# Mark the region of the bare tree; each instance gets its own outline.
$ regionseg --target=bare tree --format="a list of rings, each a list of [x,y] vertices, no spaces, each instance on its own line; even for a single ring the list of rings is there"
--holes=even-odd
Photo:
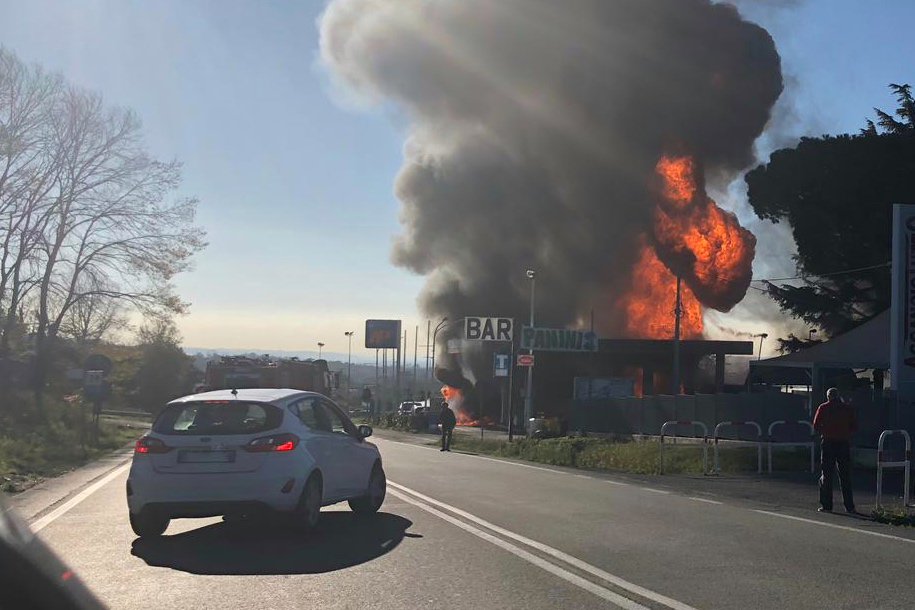
[[[93,345],[115,332],[127,328],[127,320],[124,310],[120,301],[103,295],[97,287],[81,287],[80,291],[83,295],[75,301],[63,317],[58,331],[60,335],[74,340],[78,345],[86,347]]]
[[[174,314],[186,308],[174,292],[171,282],[174,275],[188,268],[192,255],[205,246],[203,231],[194,225],[196,199],[172,198],[181,181],[181,166],[177,161],[164,162],[151,158],[145,150],[139,119],[130,110],[106,107],[99,95],[67,85],[59,78],[28,67],[8,51],[0,50],[0,190],[0,311],[3,315],[2,349],[7,349],[10,331],[25,309],[35,315],[36,389],[39,393],[46,380],[50,346],[59,333],[88,338],[110,326],[122,306],[134,306],[145,313]]]
[[[28,67],[10,52],[0,47],[0,355],[8,351],[10,334],[29,293],[36,285],[40,265],[36,251],[42,241],[42,231],[50,208],[47,197],[53,189],[58,168],[57,155],[51,135],[52,118],[56,99],[63,89],[62,80],[35,67]]]

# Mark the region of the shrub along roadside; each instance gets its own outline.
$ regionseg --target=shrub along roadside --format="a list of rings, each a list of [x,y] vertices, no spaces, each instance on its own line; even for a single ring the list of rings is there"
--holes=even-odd
[[[888,524],[899,526],[915,527],[915,515],[911,514],[904,508],[899,507],[892,509],[884,509],[872,511],[872,515],[875,521]]]
[[[29,399],[20,397],[17,401],[15,415],[7,411],[0,420],[0,491],[14,493],[22,491],[49,477],[56,476],[120,448],[139,437],[148,426],[141,423],[114,422],[100,421],[98,440],[91,438],[91,431],[86,421],[89,409],[82,408],[78,401],[53,403],[46,399],[45,410],[41,423],[34,418]]]
[[[504,440],[486,439],[481,440],[475,436],[455,434],[452,447],[457,450],[561,466],[642,474],[659,474],[659,444],[655,441],[622,441],[591,437],[569,437],[546,439],[519,439],[510,443]],[[665,445],[665,474],[703,474],[701,444]],[[756,448],[726,447],[720,450],[721,472],[726,473],[751,473],[756,471],[757,464]],[[803,469],[808,455],[801,452],[784,451],[775,456],[775,467],[781,469]],[[709,450],[709,468],[712,469],[712,446]],[[427,444],[436,445],[436,441]]]
[[[595,437],[568,437],[544,439],[520,438],[510,443],[506,440],[480,439],[475,435],[455,434],[452,447],[458,450],[561,466],[642,474],[660,474],[659,445],[655,440],[621,441]],[[665,444],[665,474],[703,474],[701,445],[693,443]],[[757,470],[757,452],[754,447],[720,447],[721,472],[726,473],[751,473]],[[774,456],[774,468],[778,470],[805,470],[810,456],[804,449],[779,450]],[[367,423],[379,428],[413,432],[424,429],[409,417],[388,413]],[[713,468],[713,449],[709,444],[708,452],[709,468]],[[437,445],[439,441],[430,441],[428,445]]]
[[[521,439],[510,443],[498,440],[483,440],[456,435],[453,444],[455,449],[518,459],[547,464],[588,469],[618,471],[640,474],[657,474],[659,470],[659,448],[656,442],[642,441],[622,442],[590,437],[569,437],[549,439]],[[666,446],[665,455],[665,472],[702,474],[701,447],[697,445]],[[732,466],[734,456],[729,454],[727,462],[722,454],[723,470],[725,465]],[[737,455],[742,456],[745,451],[737,450]]]

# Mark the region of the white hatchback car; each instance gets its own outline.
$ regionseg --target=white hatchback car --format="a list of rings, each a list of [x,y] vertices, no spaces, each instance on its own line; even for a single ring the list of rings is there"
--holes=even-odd
[[[386,482],[378,447],[364,440],[373,433],[370,426],[355,426],[339,407],[322,394],[286,389],[244,389],[215,391],[192,395],[170,402],[154,422],[151,432],[137,441],[127,485],[127,496],[131,526],[138,536],[157,536],[163,534],[172,518],[221,516],[231,518],[273,511],[293,517],[293,522],[304,530],[316,527],[321,507],[346,500],[356,513],[375,513],[385,498]]]

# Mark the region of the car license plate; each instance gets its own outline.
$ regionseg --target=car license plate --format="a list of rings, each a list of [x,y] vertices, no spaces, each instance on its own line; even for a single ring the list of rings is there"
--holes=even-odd
[[[178,452],[178,463],[231,463],[235,461],[235,451],[217,451],[195,450],[183,450]]]

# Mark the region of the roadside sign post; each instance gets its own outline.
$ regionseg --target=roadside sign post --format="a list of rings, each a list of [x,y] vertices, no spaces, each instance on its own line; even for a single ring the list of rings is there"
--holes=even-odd
[[[507,379],[510,374],[511,365],[510,354],[495,352],[493,355],[493,377]],[[504,420],[505,414],[505,384],[503,381],[500,385],[500,402],[501,408],[500,415],[500,419]],[[481,419],[481,439],[483,436],[482,418]],[[482,402],[481,404],[481,413],[482,411]]]

